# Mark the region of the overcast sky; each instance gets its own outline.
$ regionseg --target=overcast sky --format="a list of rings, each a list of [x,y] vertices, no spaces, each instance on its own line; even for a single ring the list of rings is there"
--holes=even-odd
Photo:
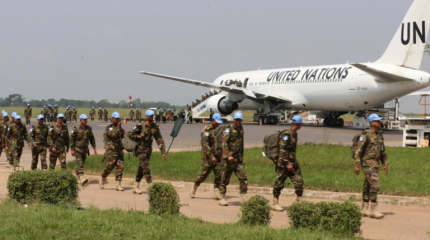
[[[189,103],[208,89],[138,74],[143,70],[210,82],[220,75],[229,72],[276,68],[375,61],[382,55],[392,38],[413,1],[373,0],[350,1],[340,0],[274,1],[227,0],[135,1],[77,1],[1,1],[0,16],[0,64],[1,78],[0,96],[4,97],[11,93],[21,93],[28,99],[66,98],[98,101],[105,98],[113,102],[127,99],[129,95],[144,101],[164,101],[180,105]],[[430,56],[425,56],[421,69],[430,72]]]

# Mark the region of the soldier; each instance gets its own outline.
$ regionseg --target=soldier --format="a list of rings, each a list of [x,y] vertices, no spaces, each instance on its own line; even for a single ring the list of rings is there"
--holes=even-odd
[[[68,114],[69,110],[67,106],[64,113],[64,116],[67,124],[68,117]]]
[[[57,159],[59,160],[61,165],[61,169],[66,170],[66,155],[69,151],[69,141],[70,143],[68,129],[66,125],[63,125],[64,115],[59,113],[56,117],[57,123],[52,126],[49,130],[48,137],[48,142],[50,153],[49,159],[50,163],[49,168],[54,170],[56,166]]]
[[[46,106],[43,106],[43,109],[42,109],[40,114],[44,116],[45,124],[47,120],[47,111]]]
[[[154,112],[151,110],[147,110],[145,114],[147,118],[143,124],[139,123],[133,129],[133,130],[127,134],[131,138],[139,141],[137,147],[137,154],[140,160],[140,162],[135,181],[135,186],[132,193],[140,194],[143,192],[139,189],[140,181],[144,176],[148,184],[152,184],[152,178],[150,174],[149,161],[151,156],[152,150],[152,146],[153,138],[155,139],[160,150],[163,156],[163,161],[166,161],[167,156],[165,150],[165,145],[159,129],[157,125],[153,121]]]
[[[77,123],[77,114],[78,114],[76,109],[74,108],[76,107],[73,107],[72,114],[73,122]]]
[[[27,108],[24,110],[24,114],[26,121],[26,125],[30,125],[30,122],[32,114],[32,107],[31,109],[30,104],[27,104]]]
[[[210,97],[208,93],[206,91],[205,96],[205,100],[209,98]]]
[[[160,108],[156,109],[155,113],[156,123],[160,123]]]
[[[209,97],[212,97],[214,95],[212,91],[209,92]]]
[[[141,109],[137,108],[136,113],[136,121],[138,122],[142,121],[140,120],[141,118]]]
[[[178,117],[181,118],[182,118],[182,113],[183,115],[182,109],[179,109],[178,113]]]
[[[12,173],[14,172],[13,161],[13,154],[12,154],[9,142],[7,140],[7,135],[8,129],[11,127],[9,126],[15,122],[15,120],[16,112],[13,112],[10,117],[10,121],[5,123],[3,131],[4,131],[3,140],[6,156],[6,160],[9,162],[10,166],[10,172]],[[3,113],[7,116],[7,113],[8,112],[3,112]],[[9,121],[8,117],[5,119]]]
[[[303,122],[300,116],[297,115],[292,118],[292,124],[290,129],[284,131],[280,134],[279,143],[279,158],[276,164],[276,171],[277,177],[274,185],[273,192],[273,199],[272,210],[282,212],[283,208],[279,204],[279,197],[281,192],[284,187],[286,179],[290,178],[295,188],[296,198],[296,202],[300,202],[300,198],[301,198],[303,194],[304,184],[303,178],[300,167],[297,161],[296,156],[296,151],[298,139],[297,131],[301,128]]]
[[[72,121],[72,115],[73,111],[72,110],[69,105],[68,107],[68,111],[69,109],[67,119],[70,124]]]
[[[218,91],[216,90],[214,90],[214,95],[217,95],[218,93]]]
[[[46,119],[45,118],[45,123],[51,123],[53,119],[52,117],[53,111],[51,104],[48,105],[47,113],[45,117]]]
[[[104,112],[104,122],[107,122],[108,116],[108,112],[106,108],[105,106],[104,110],[103,114]]]
[[[40,155],[41,165],[41,169],[43,170],[47,170],[48,166],[47,165],[46,159],[47,149],[48,127],[44,123],[44,116],[42,115],[38,115],[37,119],[38,123],[38,125],[34,126],[34,125],[30,128],[29,141],[30,141],[32,145],[31,149],[32,155],[32,159],[31,170],[36,170],[39,158],[39,154]]]
[[[363,131],[359,138],[358,147],[354,157],[355,161],[355,166],[354,173],[358,175],[360,171],[360,164],[365,177],[363,188],[363,192],[362,215],[378,219],[384,217],[384,215],[378,211],[377,195],[379,191],[380,186],[378,174],[381,162],[383,165],[383,170],[387,176],[388,172],[388,161],[384,144],[383,132],[380,130],[381,126],[381,120],[384,119],[375,114],[371,114],[368,119],[369,120],[371,129]],[[370,212],[368,209],[370,206]]]
[[[2,121],[0,124],[0,157],[4,148],[5,149],[6,161],[8,161],[8,156],[7,152],[5,148],[5,141],[7,130],[9,127],[9,120],[8,113],[3,110],[2,111]]]
[[[207,98],[203,95],[201,95],[201,102],[205,101],[206,99]]]
[[[202,102],[198,99],[196,99],[196,106],[200,104]]]
[[[231,175],[234,171],[239,180],[240,186],[240,196],[243,202],[247,200],[247,186],[248,188],[247,175],[245,169],[245,164],[243,161],[243,157],[244,133],[242,125],[243,117],[242,112],[235,112],[234,117],[233,123],[226,126],[223,132],[222,146],[223,152],[223,161],[225,162],[224,167],[222,171],[222,175],[220,187],[221,200],[218,202],[222,206],[228,206],[225,196],[226,192],[226,188],[229,184]]]
[[[101,122],[102,121],[103,111],[101,107],[99,107],[98,114],[99,118],[99,122]]]
[[[174,109],[173,112],[172,116],[173,114],[173,122],[177,122],[176,121],[178,117],[178,112],[177,114],[176,109]]]
[[[124,163],[123,151],[124,147],[123,148],[122,140],[124,137],[124,130],[121,126],[121,120],[120,116],[118,112],[112,112],[112,123],[106,127],[105,133],[106,139],[106,149],[105,156],[107,164],[103,171],[99,180],[99,186],[102,190],[104,188],[104,184],[108,175],[110,174],[114,167],[116,168],[115,172],[116,188],[115,186],[116,191],[124,191],[124,188],[121,187],[121,183],[122,179]]]
[[[217,153],[215,146],[215,130],[219,125],[223,123],[221,119],[221,115],[217,113],[212,120],[210,125],[205,128],[201,134],[202,156],[201,160],[202,164],[202,171],[195,181],[193,186],[190,191],[191,198],[194,198],[197,189],[203,181],[204,182],[211,172],[213,171],[215,176],[214,183],[214,200],[220,200],[219,192],[219,188],[221,179],[221,173],[223,164],[222,161],[221,154]]]
[[[130,121],[133,122],[134,122],[133,118],[134,116],[134,112],[132,108],[131,109],[129,115],[130,117]]]
[[[58,105],[54,105],[53,114],[53,126],[57,121],[58,109]]]
[[[189,111],[188,113],[189,123],[192,124],[193,118],[193,111]]]
[[[89,115],[90,113],[90,116],[91,122],[95,122],[94,121],[95,110],[93,106],[92,109],[91,108]]]
[[[193,101],[191,104],[191,105],[193,109],[196,105]],[[187,109],[191,108],[190,107],[189,108],[187,103]]]
[[[166,120],[167,112],[165,108],[163,111],[162,120],[164,125],[166,122]]]
[[[76,158],[77,164],[76,175],[78,178],[78,182],[83,185],[89,181],[84,176],[84,165],[87,155],[89,155],[89,150],[88,145],[91,144],[94,151],[94,155],[97,156],[96,144],[92,129],[87,123],[87,116],[84,114],[80,114],[80,126],[75,126],[71,132],[70,139],[71,155]]]
[[[210,122],[212,122],[212,119],[214,112],[211,107],[210,110]]]
[[[26,141],[28,146],[30,146],[27,129],[21,122],[21,117],[18,115],[14,115],[14,122],[12,123],[7,131],[5,149],[10,151],[10,157],[9,162],[11,170],[11,173],[15,172],[16,168],[19,167],[20,159],[24,145],[24,140]]]

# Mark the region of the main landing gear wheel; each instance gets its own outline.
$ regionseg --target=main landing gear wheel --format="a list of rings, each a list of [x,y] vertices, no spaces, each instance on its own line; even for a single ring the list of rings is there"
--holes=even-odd
[[[344,125],[344,120],[341,118],[336,119],[330,118],[325,118],[324,121],[324,126],[327,127],[343,127]]]

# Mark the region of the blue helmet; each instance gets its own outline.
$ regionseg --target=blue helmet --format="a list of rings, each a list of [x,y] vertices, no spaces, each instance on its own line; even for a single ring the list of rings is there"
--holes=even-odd
[[[79,118],[82,119],[88,119],[88,118],[85,114],[81,114]]]
[[[94,108],[93,106],[92,108]]]
[[[44,115],[41,114],[37,116],[37,120],[44,119]]]
[[[46,108],[45,104],[43,107],[44,108]]]
[[[11,115],[11,117],[14,117],[14,119],[17,115],[16,111],[15,113],[14,111]]]
[[[298,123],[296,124],[300,123],[303,123],[302,117],[298,115],[294,116],[292,119],[293,123]]]
[[[21,116],[20,115],[16,115],[14,118],[17,120],[20,120],[21,118]]]
[[[6,111],[2,110],[2,117],[8,117],[8,113]]]
[[[383,118],[380,117],[376,114],[371,114],[368,119],[369,121],[370,122],[375,121],[379,121],[383,119]]]
[[[99,109],[102,109],[100,106]]]
[[[75,107],[71,107],[74,109],[75,109]]]
[[[243,120],[243,116],[242,112],[236,112],[234,115],[234,119],[239,119]]]
[[[216,121],[217,123],[222,124],[223,122],[221,119],[221,115],[218,113],[216,113],[212,115],[212,119]]]
[[[112,114],[112,118],[120,118],[120,114],[117,112],[113,112]]]
[[[57,118],[64,118],[64,115],[60,113],[60,114],[57,115]]]
[[[30,106],[30,104],[27,104],[27,106]]]
[[[154,112],[152,110],[148,109],[145,113],[146,116],[153,116],[154,114]]]

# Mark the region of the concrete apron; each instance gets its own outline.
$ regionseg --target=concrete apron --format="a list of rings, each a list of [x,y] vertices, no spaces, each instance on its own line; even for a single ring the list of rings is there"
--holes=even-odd
[[[350,193],[338,192],[320,191],[306,190],[306,188],[302,197],[312,198],[334,200],[347,201],[345,200],[361,201],[362,197],[362,193]],[[430,206],[430,198],[418,197],[390,196],[392,195],[378,195],[378,203],[414,205]],[[248,193],[260,194],[267,195],[272,195],[273,188],[265,187],[252,187],[248,186]],[[180,182],[168,181],[154,180],[154,182],[168,182],[172,184],[175,188],[185,189],[189,189],[195,184],[188,182]],[[203,183],[198,187],[199,191],[213,191],[215,185],[207,183]],[[296,196],[294,189],[283,189],[280,196]],[[123,186],[126,185],[132,186],[135,180],[132,178],[123,178],[122,182]],[[239,185],[229,185],[227,191],[227,196],[229,191],[239,192]],[[95,176],[85,175],[89,180],[91,182],[98,183],[100,176]],[[115,177],[108,177],[107,180],[112,183],[116,182],[115,181]],[[148,185],[144,179],[142,179],[141,186],[146,186]]]

